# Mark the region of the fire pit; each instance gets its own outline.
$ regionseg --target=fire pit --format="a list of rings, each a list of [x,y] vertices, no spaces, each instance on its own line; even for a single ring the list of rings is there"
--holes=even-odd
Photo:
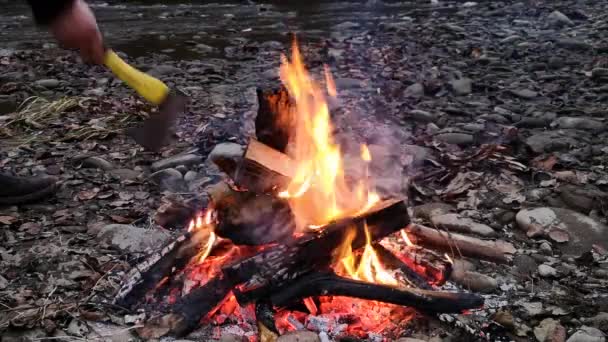
[[[214,160],[231,180],[209,188],[210,204],[191,223],[185,234],[148,258],[129,274],[115,301],[120,306],[157,313],[146,325],[156,325],[155,335],[184,336],[199,327],[201,323],[256,322],[261,341],[267,340],[289,331],[334,322],[333,334],[366,337],[373,332],[397,338],[406,322],[415,314],[460,313],[483,305],[482,297],[469,293],[437,290],[449,278],[452,264],[449,256],[414,246],[409,240],[406,229],[412,231],[405,201],[399,198],[386,198],[375,191],[368,169],[373,157],[366,145],[361,145],[358,161],[353,163],[356,173],[346,168],[341,148],[333,140],[327,96],[335,96],[336,92],[329,70],[325,69],[325,89],[312,79],[305,68],[296,42],[290,60],[283,55],[280,73],[284,87],[277,91],[258,91],[260,107],[256,121],[256,135],[239,158]],[[250,339],[255,341],[257,334],[250,334]],[[323,321],[330,316],[336,319]]]

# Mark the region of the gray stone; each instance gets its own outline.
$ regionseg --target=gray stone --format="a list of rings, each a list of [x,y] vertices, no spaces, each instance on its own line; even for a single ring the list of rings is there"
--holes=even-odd
[[[187,187],[182,173],[175,169],[170,168],[168,169],[163,169],[154,173],[150,176],[150,180],[154,183],[160,186],[161,190],[166,190],[174,192],[187,192]]]
[[[532,90],[528,89],[515,89],[509,91],[511,94],[517,97],[524,99],[533,99],[537,97],[538,93]]]
[[[591,78],[596,79],[600,79],[604,81],[608,80],[608,68],[593,68],[591,72]]]
[[[566,15],[559,11],[555,10],[547,17],[547,19],[550,25],[557,27],[570,26],[574,25],[574,24]]]
[[[339,90],[352,89],[360,88],[364,87],[365,83],[361,80],[352,78],[336,78],[335,81],[336,88],[339,92]]]
[[[536,133],[525,140],[525,144],[535,153],[552,152],[564,149],[567,149],[580,144],[579,141],[567,135],[562,131],[547,131],[543,132]]]
[[[287,333],[281,336],[277,340],[277,342],[321,342],[321,341],[317,333],[310,331],[300,330],[302,331],[296,331]]]
[[[553,253],[551,245],[549,242],[546,241],[542,243],[541,244],[539,247],[540,250],[543,254],[548,255],[553,255]]]
[[[196,45],[196,48],[199,52],[208,53],[212,52],[216,50],[214,47],[204,44],[201,43]]]
[[[437,120],[438,116],[437,114],[436,114],[421,110],[412,110],[409,114],[412,119],[416,121],[423,122],[433,122]]]
[[[1,275],[0,276],[0,290],[3,290],[7,288],[9,283],[8,280]]]
[[[468,78],[459,78],[461,79],[457,79],[450,81],[449,85],[450,84],[455,94],[460,95],[466,95],[471,93],[472,91],[472,80]]]
[[[202,163],[202,157],[194,154],[182,154],[184,155],[179,155],[167,158],[156,162],[151,165],[152,171],[158,171],[163,169],[172,168],[181,165],[188,166],[186,167],[193,165]]]
[[[194,181],[198,177],[198,173],[194,171],[189,171],[185,174],[184,179],[186,182],[190,182]]]
[[[581,318],[581,321],[591,326],[602,330],[607,333],[608,329],[608,313],[606,312],[600,312],[594,316],[587,318]]]
[[[49,89],[52,89],[56,88],[60,85],[60,81],[56,79],[43,79],[35,82],[36,85],[39,86]]]
[[[127,252],[143,252],[147,250],[156,250],[169,240],[170,236],[165,230],[157,229],[145,229],[129,225],[115,224],[111,224],[102,228],[97,234],[97,238],[100,242]]]
[[[243,156],[245,150],[244,146],[234,143],[222,143],[215,146],[208,156],[208,161],[210,161],[217,165],[223,172],[230,176],[233,176],[239,163]]]
[[[552,128],[569,129],[576,129],[587,130],[597,132],[606,130],[606,125],[602,122],[594,119],[582,117],[560,117],[551,124]]]
[[[455,211],[455,207],[451,205],[443,203],[438,202],[436,203],[428,203],[416,206],[413,209],[414,217],[429,220],[434,216],[446,214],[451,213]]]
[[[112,164],[104,159],[99,157],[88,157],[82,161],[82,167],[87,168],[96,168],[104,170],[111,170],[114,168]]]
[[[564,39],[559,39],[555,42],[557,46],[565,49],[572,50],[584,51],[592,49],[591,45],[579,39],[573,38],[562,38]]]
[[[568,243],[562,244],[557,245],[565,254],[577,256],[590,250],[594,244],[598,245],[603,248],[608,248],[608,243],[605,238],[608,231],[608,227],[590,217],[568,209],[547,207],[543,207],[532,209],[521,209],[516,216],[517,225],[526,232],[529,237],[548,237],[556,241],[568,241]]]
[[[473,143],[474,139],[473,135],[468,134],[464,133],[442,133],[435,136],[435,139],[442,142],[450,144],[461,145],[469,145]]]
[[[133,180],[139,177],[141,173],[137,171],[129,169],[114,169],[116,170],[111,170],[110,172],[113,176],[117,177],[122,180]]]
[[[553,277],[557,276],[557,270],[554,268],[550,266],[545,264],[542,264],[538,266],[538,271],[541,277]]]
[[[528,317],[532,317],[540,315],[543,311],[543,306],[541,302],[525,302],[521,304],[525,312]]]
[[[546,318],[536,327],[534,329],[534,334],[538,342],[561,342],[565,341],[566,335],[566,331],[564,327],[557,321],[551,318]]]
[[[414,83],[406,88],[403,95],[406,97],[411,97],[415,98],[422,97],[424,94],[424,87],[422,84],[418,83]]]
[[[154,77],[171,76],[183,73],[183,70],[179,68],[169,65],[158,65],[147,71],[147,73]]]
[[[583,326],[571,336],[567,340],[567,342],[605,342],[606,338],[604,334],[598,329],[591,327],[587,326]]]
[[[431,221],[433,225],[446,230],[459,232],[466,233],[472,233],[487,237],[495,235],[494,230],[490,227],[484,224],[478,223],[469,218],[463,217],[457,214],[453,213],[447,213],[449,214],[437,215],[431,217]]]

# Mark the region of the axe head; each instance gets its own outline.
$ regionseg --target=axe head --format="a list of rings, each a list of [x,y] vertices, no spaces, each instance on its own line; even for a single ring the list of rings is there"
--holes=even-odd
[[[159,107],[159,112],[151,116],[144,122],[142,126],[133,128],[127,130],[127,134],[131,137],[139,144],[145,148],[153,152],[157,152],[165,145],[169,142],[170,138],[174,131],[174,125],[181,114],[185,112],[187,102],[187,98],[182,94],[170,93]]]

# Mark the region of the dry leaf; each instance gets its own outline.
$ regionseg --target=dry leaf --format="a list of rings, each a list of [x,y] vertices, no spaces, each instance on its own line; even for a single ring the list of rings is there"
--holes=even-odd
[[[39,234],[41,230],[42,226],[40,224],[32,222],[29,222],[22,224],[19,228],[20,231],[25,231],[30,234],[35,235]]]
[[[96,197],[100,190],[99,188],[93,188],[95,189],[88,190],[84,190],[80,192],[79,192],[77,196],[79,200],[83,201],[88,200],[90,200]]]
[[[112,215],[110,216],[113,221],[118,223],[123,224],[131,223],[134,220],[118,215]]]
[[[558,160],[556,156],[554,155],[550,155],[549,157],[543,158],[544,157],[535,158],[532,162],[532,166],[539,169],[547,171],[551,171],[555,165],[556,165]]]
[[[10,225],[16,221],[17,219],[16,217],[10,216],[0,216],[0,224],[6,225]]]

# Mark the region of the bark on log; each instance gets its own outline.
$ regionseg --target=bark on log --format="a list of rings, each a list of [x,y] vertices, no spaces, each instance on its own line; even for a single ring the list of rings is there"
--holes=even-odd
[[[516,249],[512,244],[501,240],[483,240],[469,236],[447,232],[431,228],[416,224],[412,224],[405,228],[409,237],[413,239],[415,244],[427,247],[437,249],[457,255],[460,253],[464,256],[482,259],[499,263],[507,263],[511,262]]]
[[[287,305],[294,300],[314,296],[326,295],[345,296],[377,301],[412,307],[427,313],[460,313],[466,310],[483,307],[484,302],[483,297],[471,293],[457,292],[432,291],[410,288],[398,288],[390,286],[370,283],[341,277],[331,273],[314,273],[301,278],[289,286],[270,296],[272,304],[279,307]]]
[[[256,135],[258,140],[280,152],[285,152],[288,144],[294,131],[295,114],[293,101],[292,101],[286,88],[282,87],[276,90],[262,91],[260,88],[256,89],[259,107],[255,122]]]
[[[320,270],[324,270],[333,264],[334,251],[343,243],[350,229],[356,229],[356,236],[352,242],[353,249],[362,248],[366,242],[365,228],[369,230],[372,241],[379,240],[401,229],[409,223],[406,204],[402,201],[384,202],[360,217],[344,219],[328,225],[319,232],[308,233],[296,239],[289,245],[282,244],[270,247],[250,257],[225,267],[219,277],[181,297],[173,308],[173,315],[179,323],[173,332],[181,337],[197,327],[201,318],[217,307],[230,291],[244,282],[263,290],[256,291],[257,297],[252,299],[268,298],[275,289],[289,285],[303,275]]]
[[[376,253],[383,264],[389,268],[399,270],[403,275],[403,280],[413,287],[419,289],[432,290],[432,288],[427,281],[414,270],[396,256],[390,251],[380,244],[376,242],[373,246]]]

